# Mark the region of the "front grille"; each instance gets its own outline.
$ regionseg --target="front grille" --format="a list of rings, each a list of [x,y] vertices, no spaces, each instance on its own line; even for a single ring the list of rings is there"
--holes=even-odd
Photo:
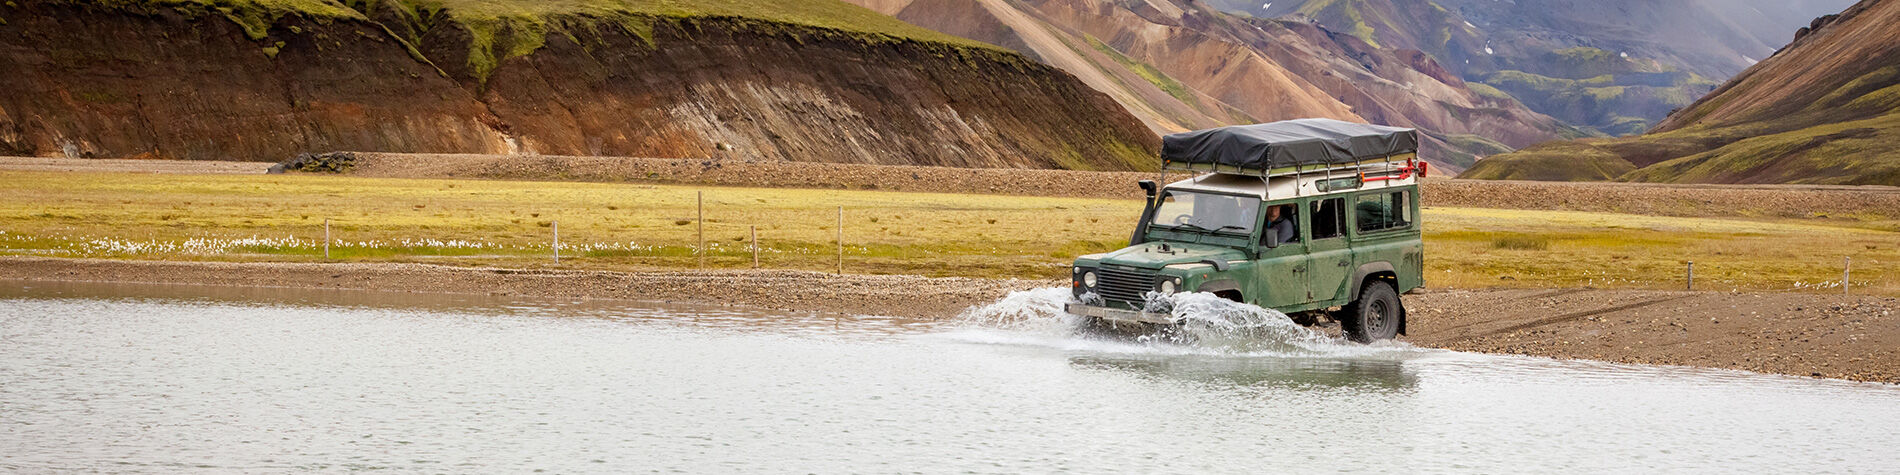
[[[1123,269],[1103,267],[1098,270],[1098,280],[1096,292],[1106,300],[1127,303],[1138,308],[1145,302],[1145,294],[1152,291],[1155,284],[1156,273],[1140,269]]]

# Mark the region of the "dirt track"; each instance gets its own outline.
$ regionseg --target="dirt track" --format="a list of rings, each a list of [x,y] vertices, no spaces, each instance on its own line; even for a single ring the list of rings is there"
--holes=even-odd
[[[1561,289],[1428,292],[1407,297],[1411,335],[1405,339],[1419,345],[1459,350],[1638,363],[1700,366],[1900,384],[1900,302],[1890,298],[1802,294],[1751,294]],[[494,294],[538,297],[595,298],[706,303],[710,301],[780,310],[861,313],[931,319],[952,317],[969,306],[992,302],[1011,291],[1064,285],[1058,281],[951,279],[898,276],[837,275],[792,271],[668,272],[647,273],[469,268],[414,264],[320,264],[117,261],[0,257],[0,279],[155,283]]]

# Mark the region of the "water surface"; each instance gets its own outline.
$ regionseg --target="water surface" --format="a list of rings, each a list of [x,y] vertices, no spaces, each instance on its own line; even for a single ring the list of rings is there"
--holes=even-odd
[[[0,471],[103,471],[393,469],[404,471],[973,472],[1297,472],[1373,470],[1385,472],[1894,472],[1900,435],[1900,389],[1890,386],[1709,370],[1477,355],[1389,345],[1358,346],[1275,326],[1245,339],[1206,336],[1189,343],[1079,337],[1046,311],[1060,292],[1022,293],[984,312],[948,322],[621,303],[500,300],[487,297],[0,282],[0,448]]]

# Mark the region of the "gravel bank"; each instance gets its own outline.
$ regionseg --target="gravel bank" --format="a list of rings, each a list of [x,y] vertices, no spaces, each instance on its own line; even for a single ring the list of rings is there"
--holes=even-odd
[[[1900,299],[1829,294],[1693,292],[1573,289],[1440,291],[1408,297],[1410,340],[1415,344],[1455,350],[1648,364],[1684,365],[1900,384]]]
[[[398,292],[456,293],[563,298],[582,298],[739,305],[767,309],[872,314],[916,318],[940,318],[953,315],[973,305],[991,302],[1014,290],[1062,285],[1053,281],[1004,280],[868,275],[840,275],[803,271],[719,271],[627,272],[475,268],[420,264],[119,261],[115,260],[0,257],[0,279],[94,282],[115,282],[391,291]]]
[[[60,158],[45,157],[0,157],[0,170],[66,172],[115,172],[171,174],[264,174],[272,164],[255,162],[163,160]]]

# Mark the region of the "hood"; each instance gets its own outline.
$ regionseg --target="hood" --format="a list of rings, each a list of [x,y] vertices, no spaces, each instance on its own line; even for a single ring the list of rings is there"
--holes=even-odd
[[[1177,243],[1171,242],[1165,243],[1169,250],[1166,252],[1162,251],[1163,243],[1157,242],[1134,246],[1110,253],[1102,257],[1101,263],[1152,269],[1158,269],[1169,265],[1195,263],[1207,259],[1226,261],[1246,259],[1245,253],[1239,250],[1226,247],[1202,244]]]

